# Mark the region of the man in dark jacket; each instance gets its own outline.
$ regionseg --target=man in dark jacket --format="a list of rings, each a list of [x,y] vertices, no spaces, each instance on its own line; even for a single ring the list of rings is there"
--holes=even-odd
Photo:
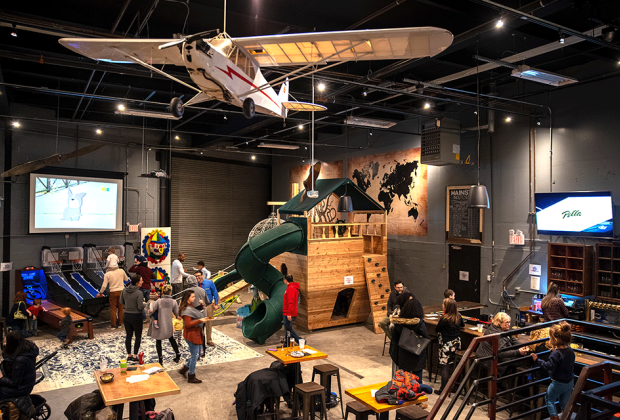
[[[396,303],[396,299],[405,291],[408,289],[403,285],[402,281],[396,281],[394,284],[394,290],[390,294],[388,299],[387,308],[387,313],[386,317],[381,320],[378,325],[384,330],[387,336],[391,340],[392,338],[392,332],[389,327],[390,323],[390,317],[393,313],[395,308]]]
[[[7,345],[2,353],[4,359],[0,365],[0,400],[11,398],[15,398],[30,395],[35,384],[36,378],[35,364],[39,351],[38,347],[33,343],[24,339],[24,338],[18,331],[12,331],[7,334]]]

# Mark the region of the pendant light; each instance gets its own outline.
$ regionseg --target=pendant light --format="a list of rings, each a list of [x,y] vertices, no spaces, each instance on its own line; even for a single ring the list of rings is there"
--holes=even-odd
[[[348,177],[345,184],[345,193],[339,199],[337,211],[342,213],[344,212],[348,213],[353,212],[353,205],[351,197],[347,195]],[[345,161],[348,165],[348,124],[345,129],[346,140],[345,155]]]
[[[479,82],[478,61],[478,46],[476,43],[477,76],[477,152],[477,177],[478,183],[470,188],[468,199],[468,206],[475,208],[490,208],[490,205],[486,186],[480,184],[480,102]]]

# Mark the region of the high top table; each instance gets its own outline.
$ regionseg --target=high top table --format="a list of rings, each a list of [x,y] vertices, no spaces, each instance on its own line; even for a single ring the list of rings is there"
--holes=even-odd
[[[140,402],[140,410],[138,409],[138,404],[130,404],[130,420],[138,420],[140,411],[144,412],[144,405],[143,401],[148,399],[171,395],[180,394],[180,389],[171,378],[166,371],[150,375],[148,380],[134,383],[127,382],[126,378],[137,375],[142,375],[144,370],[153,367],[161,367],[160,363],[150,363],[138,368],[134,371],[129,371],[125,373],[121,373],[121,368],[107,369],[106,373],[114,373],[114,380],[110,383],[104,383],[99,379],[102,373],[98,370],[94,372],[96,381],[105,405],[112,406],[117,415],[118,420],[122,420],[124,403],[129,403]]]
[[[370,409],[379,414],[379,420],[389,420],[389,411],[415,404],[420,404],[428,401],[428,397],[424,395],[413,401],[406,401],[400,405],[395,405],[378,403],[371,393],[371,390],[378,390],[387,384],[389,382],[381,382],[383,383],[374,384],[345,390],[345,394],[348,395],[366,406]]]
[[[306,356],[297,358],[289,355],[287,349],[278,349],[274,351],[267,350],[266,353],[280,361],[286,365],[293,364],[295,369],[295,384],[301,383],[301,373],[300,362],[323,359],[327,359],[328,355],[311,347],[306,345],[303,350],[311,350],[317,352]],[[289,348],[290,351],[302,351],[299,346]]]

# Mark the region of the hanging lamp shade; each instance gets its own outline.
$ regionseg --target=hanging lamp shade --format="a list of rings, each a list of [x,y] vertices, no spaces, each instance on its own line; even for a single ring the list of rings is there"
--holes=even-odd
[[[352,199],[350,196],[344,195],[340,197],[338,204],[338,212],[353,212],[353,206]]]
[[[490,205],[487,191],[486,186],[482,185],[475,185],[471,186],[468,198],[468,206],[476,208],[490,208]]]

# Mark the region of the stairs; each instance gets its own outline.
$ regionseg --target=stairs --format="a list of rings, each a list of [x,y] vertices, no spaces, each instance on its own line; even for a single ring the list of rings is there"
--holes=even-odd
[[[363,256],[366,281],[368,292],[375,334],[384,333],[378,324],[387,314],[387,304],[390,293],[390,283],[387,268],[387,255],[367,254]]]

